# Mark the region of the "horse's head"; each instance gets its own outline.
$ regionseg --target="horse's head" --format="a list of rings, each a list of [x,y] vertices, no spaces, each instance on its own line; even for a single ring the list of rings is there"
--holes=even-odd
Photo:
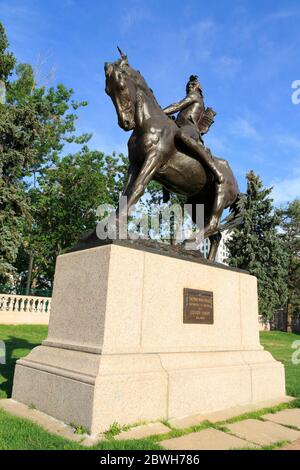
[[[126,131],[131,130],[135,128],[135,116],[136,94],[138,85],[142,83],[146,85],[140,73],[133,69],[131,67],[128,62],[127,56],[122,53],[118,47],[121,57],[121,59],[111,63],[105,63],[106,88],[105,89],[106,93],[110,96],[115,106],[118,117],[118,123],[120,127]]]

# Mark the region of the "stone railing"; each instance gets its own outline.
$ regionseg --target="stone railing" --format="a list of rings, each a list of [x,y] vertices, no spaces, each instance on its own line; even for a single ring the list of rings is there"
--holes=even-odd
[[[49,316],[51,308],[51,298],[43,297],[21,295],[9,294],[0,294],[0,323],[10,323],[14,324],[19,323],[38,323],[47,324],[49,320]]]

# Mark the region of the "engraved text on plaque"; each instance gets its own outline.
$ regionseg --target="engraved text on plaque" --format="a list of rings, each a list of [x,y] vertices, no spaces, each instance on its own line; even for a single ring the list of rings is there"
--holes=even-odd
[[[213,324],[214,320],[213,315],[213,294],[212,292],[193,289],[184,288],[183,316],[183,323],[192,323],[209,324]]]

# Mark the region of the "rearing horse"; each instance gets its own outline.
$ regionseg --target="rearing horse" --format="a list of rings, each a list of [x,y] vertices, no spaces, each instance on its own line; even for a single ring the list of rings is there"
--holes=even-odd
[[[164,113],[140,72],[133,69],[129,64],[126,56],[120,50],[121,58],[115,62],[105,64],[106,86],[105,91],[111,97],[117,113],[119,126],[126,131],[133,131],[128,142],[128,153],[129,161],[128,180],[123,195],[127,197],[127,205],[128,209],[140,199],[149,183],[152,179],[160,183],[166,190],[186,197],[186,203],[192,205],[191,216],[194,222],[196,221],[196,204],[204,204],[205,221],[204,236],[210,238],[211,246],[208,258],[214,261],[221,237],[220,232],[220,219],[224,209],[229,207],[237,213],[239,194],[237,182],[227,161],[219,158],[214,158],[215,164],[224,177],[224,182],[219,186],[217,192],[213,176],[195,157],[193,150],[194,142],[178,142],[175,138],[178,128],[175,122]]]

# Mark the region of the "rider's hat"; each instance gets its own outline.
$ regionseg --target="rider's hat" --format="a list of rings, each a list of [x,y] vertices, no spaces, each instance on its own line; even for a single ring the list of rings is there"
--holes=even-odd
[[[198,79],[198,76],[196,75],[191,75],[187,84],[186,89],[188,93],[189,84],[193,84],[197,85],[197,87],[201,95],[203,94],[202,86],[201,85]]]

